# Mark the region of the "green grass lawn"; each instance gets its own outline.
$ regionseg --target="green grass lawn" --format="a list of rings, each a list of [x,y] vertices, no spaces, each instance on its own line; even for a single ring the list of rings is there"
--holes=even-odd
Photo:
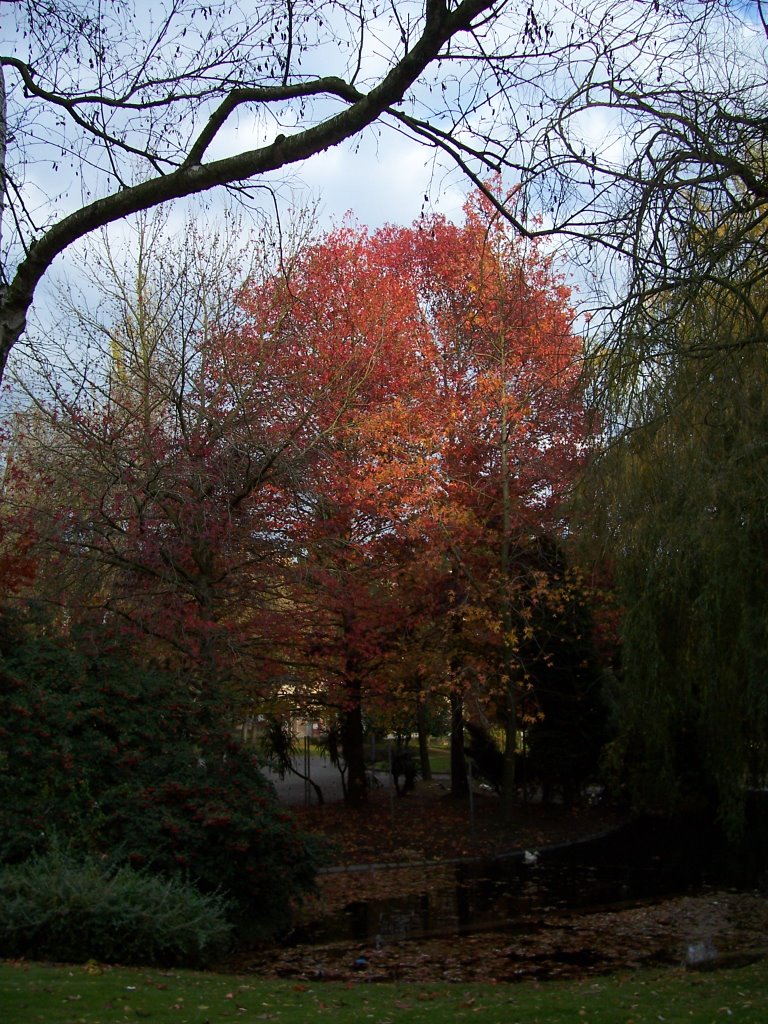
[[[444,747],[436,748],[430,746],[429,750],[430,764],[433,773],[450,773],[450,750]]]
[[[671,969],[568,982],[501,984],[364,984],[262,981],[255,977],[219,975],[186,971],[133,970],[85,965],[67,967],[30,963],[0,963],[0,1021],[4,1024],[121,1024],[143,1020],[151,1024],[221,1024],[232,1021],[296,1024],[326,1020],[335,1024],[411,1024],[422,1022],[481,1021],[485,1024],[715,1024],[727,1021],[742,1024],[764,1024],[768,1017],[768,961],[751,966],[708,973],[692,973]]]
[[[429,746],[429,753],[431,769],[433,773],[441,773],[446,774],[450,773],[450,750],[445,747],[437,747]],[[389,773],[389,762],[387,756],[376,762],[375,767],[377,772]],[[418,749],[413,746],[412,750],[415,756],[418,757]]]

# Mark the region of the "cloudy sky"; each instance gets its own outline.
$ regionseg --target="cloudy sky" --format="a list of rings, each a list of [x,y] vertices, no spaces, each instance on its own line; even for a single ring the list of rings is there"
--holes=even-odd
[[[440,212],[451,218],[460,218],[464,198],[463,183],[456,172],[433,166],[430,151],[390,130],[382,140],[374,140],[371,132],[362,140],[357,152],[352,152],[349,147],[338,147],[304,163],[298,170],[309,194],[319,198],[323,219],[340,220],[348,210],[361,222],[375,228],[386,222],[409,224],[425,210]]]

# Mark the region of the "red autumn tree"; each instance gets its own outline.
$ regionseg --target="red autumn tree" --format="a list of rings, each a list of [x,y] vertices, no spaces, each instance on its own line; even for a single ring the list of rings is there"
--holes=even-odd
[[[294,501],[289,530],[300,554],[289,603],[289,643],[297,678],[308,674],[340,715],[351,803],[359,803],[366,793],[362,745],[362,708],[381,688],[392,687],[405,636],[421,636],[415,618],[445,617],[441,649],[454,648],[460,632],[465,666],[474,647],[473,670],[505,705],[510,764],[526,673],[519,654],[534,604],[553,598],[557,588],[532,553],[541,534],[558,529],[559,503],[579,464],[584,426],[578,379],[579,342],[573,331],[567,292],[549,259],[537,249],[523,246],[479,200],[469,204],[461,227],[437,217],[408,229],[386,229],[373,234],[348,226],[327,236],[300,256],[291,278],[292,305],[279,322],[280,347],[304,378],[323,386],[329,399],[319,429],[323,436]],[[354,397],[341,408],[328,381],[341,365],[355,381]],[[431,670],[447,675],[462,667],[450,661]],[[264,294],[257,294],[250,308],[261,308]]]
[[[84,312],[76,327],[93,329],[92,346],[102,357],[81,370],[80,387],[64,385],[44,367],[30,394],[36,411],[20,419],[15,444],[17,462],[25,467],[3,496],[10,518],[34,526],[36,550],[47,566],[38,581],[37,595],[63,610],[62,621],[91,620],[150,639],[151,651],[187,664],[204,692],[222,693],[222,683],[263,679],[260,667],[271,641],[275,608],[286,599],[281,575],[286,559],[288,512],[313,450],[355,391],[357,370],[338,361],[321,377],[313,378],[300,353],[284,345],[278,327],[293,303],[286,276],[260,275],[260,304],[240,302],[243,268],[231,254],[226,233],[218,240],[191,230],[179,251],[159,252],[150,231],[141,226],[134,274],[111,289],[121,297],[110,318],[95,321]],[[170,281],[165,275],[168,267],[179,269]]]
[[[511,799],[514,785],[514,756],[520,704],[527,682],[521,642],[531,634],[532,607],[551,598],[556,604],[560,582],[550,579],[547,565],[538,557],[540,537],[559,530],[561,501],[581,463],[586,422],[579,380],[580,339],[573,334],[569,294],[550,257],[512,234],[503,220],[479,197],[467,205],[465,224],[458,226],[437,218],[391,243],[406,245],[432,339],[433,397],[444,414],[432,419],[438,426],[440,498],[432,508],[430,532],[436,550],[450,566],[461,628],[479,633],[483,664],[476,665],[496,699],[506,733],[504,793]]]
[[[314,435],[319,439],[291,493],[284,493],[283,524],[293,554],[285,569],[285,599],[282,630],[276,620],[274,638],[282,640],[283,654],[275,668],[299,692],[320,691],[327,715],[337,718],[346,767],[347,802],[358,806],[366,796],[362,706],[363,695],[373,690],[393,649],[404,611],[395,583],[403,560],[404,523],[408,520],[409,494],[421,469],[395,443],[412,431],[423,382],[423,362],[417,337],[423,328],[410,283],[380,263],[373,239],[365,231],[347,227],[332,232],[301,255],[292,268],[290,282],[276,279],[271,288],[254,288],[243,301],[255,324],[271,319],[274,325],[270,340],[295,372],[296,405],[302,395],[311,396]],[[280,300],[282,288],[290,288],[291,303]],[[264,313],[271,306],[280,316]]]
[[[0,499],[0,584],[2,588],[2,604],[11,599],[19,591],[27,591],[33,582],[37,571],[37,561],[34,554],[36,536],[33,522],[25,510],[11,513]],[[8,423],[0,425],[0,448],[4,453],[3,464],[0,473],[0,497],[12,489],[26,486],[27,468],[13,457],[17,444],[16,433],[19,427],[18,419],[12,415]]]
[[[551,260],[540,248],[516,237],[481,196],[473,198],[467,206],[463,226],[435,217],[409,230],[391,229],[379,238],[392,264],[412,282],[424,323],[423,355],[429,363],[429,388],[423,395],[424,445],[429,454],[433,480],[421,525],[426,542],[425,574],[434,592],[445,594],[450,641],[464,652],[451,666],[457,676],[466,675],[468,652],[474,651],[471,668],[502,706],[506,737],[504,790],[511,800],[514,786],[514,753],[522,700],[530,683],[523,651],[533,632],[534,607],[549,601],[556,616],[564,590],[574,584],[540,559],[542,535],[560,533],[562,500],[579,468],[584,448],[585,420],[579,380],[580,342],[574,331],[568,291]],[[453,688],[454,711],[461,687]]]
[[[349,225],[298,249],[290,261],[229,291],[235,298],[176,334],[148,280],[138,279],[133,305],[106,332],[106,365],[77,392],[53,388],[53,401],[25,440],[31,489],[14,494],[17,508],[35,509],[36,543],[47,551],[49,594],[60,584],[69,589],[68,612],[82,614],[77,604],[152,635],[196,667],[199,680],[246,681],[263,694],[283,685],[321,700],[340,720],[351,804],[364,800],[363,706],[402,684],[403,648],[430,636],[432,649],[408,661],[408,673],[448,680],[458,715],[465,680],[478,678],[504,708],[510,767],[521,699],[529,683],[523,652],[546,601],[556,610],[561,585],[536,556],[540,535],[559,531],[560,502],[579,464],[584,426],[577,371],[578,347],[566,290],[546,254],[515,237],[480,199],[471,201],[461,226],[437,218],[373,233]]]

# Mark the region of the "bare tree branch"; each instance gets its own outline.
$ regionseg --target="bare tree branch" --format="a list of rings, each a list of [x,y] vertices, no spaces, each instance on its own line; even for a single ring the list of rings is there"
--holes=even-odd
[[[114,91],[58,87],[62,53],[50,53],[37,64],[13,56],[2,58],[3,67],[19,76],[13,94],[23,126],[23,98],[41,101],[49,111],[58,112],[83,132],[75,154],[83,165],[87,146],[101,146],[107,153],[108,179],[123,180],[113,160],[116,150],[146,157],[152,176],[138,184],[110,191],[51,224],[25,245],[26,253],[10,273],[0,304],[0,372],[10,351],[25,329],[26,316],[38,283],[58,254],[89,232],[140,210],[224,185],[235,185],[301,161],[358,134],[401,100],[450,40],[469,30],[479,15],[502,5],[484,0],[464,0],[451,6],[430,4],[417,36],[367,92],[336,76],[297,78],[289,72],[294,54],[307,48],[307,25],[314,16],[330,34],[344,7],[332,0],[320,6],[297,3],[267,5],[257,19],[256,29],[240,30],[236,6],[221,2],[202,8],[177,0],[151,39],[155,62],[170,45],[173,75],[148,75],[150,62],[141,62],[120,77],[114,68],[100,72],[105,80],[116,76]],[[232,114],[241,108],[331,96],[346,104],[339,113],[321,113],[317,122],[262,146],[203,163],[204,156]],[[24,4],[30,34],[44,37],[46,16],[60,29],[64,23],[73,47],[82,49],[83,79],[104,59],[106,27],[100,8],[94,6],[90,19],[74,8],[49,3],[42,12]],[[168,145],[169,126],[186,112],[190,116],[218,96],[218,104],[174,157]],[[139,142],[131,142],[132,116],[145,115]],[[251,75],[278,78],[277,83],[251,84],[243,79]],[[128,116],[128,121],[111,122],[115,112]],[[134,43],[133,57],[147,50]],[[95,116],[82,113],[89,106],[97,108]],[[194,36],[193,45],[184,41],[188,33]],[[126,26],[136,31],[129,17]]]
[[[768,196],[765,34],[762,8],[719,0],[595,0],[582,6],[567,0],[533,0],[521,10],[504,0],[356,0],[273,0],[255,5],[242,0],[168,0],[144,22],[131,0],[108,5],[70,0],[21,0],[13,6],[19,32],[13,51],[0,58],[8,92],[7,159],[2,169],[5,199],[3,284],[0,306],[0,371],[23,330],[36,287],[56,256],[91,231],[146,208],[221,186],[237,191],[344,142],[380,121],[429,148],[481,189],[489,172],[504,172],[515,203],[500,210],[525,234],[558,234],[578,245],[592,274],[597,251],[605,251],[636,307],[646,295],[676,287],[702,265],[685,240],[694,207],[712,210],[712,239],[742,235]],[[244,146],[232,155],[209,157],[223,137],[248,117],[256,126]],[[732,258],[718,241],[708,259]],[[724,280],[726,266],[711,264],[708,273]]]

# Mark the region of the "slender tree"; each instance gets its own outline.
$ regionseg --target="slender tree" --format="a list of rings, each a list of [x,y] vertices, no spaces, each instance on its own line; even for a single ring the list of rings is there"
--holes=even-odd
[[[60,605],[66,620],[97,620],[153,638],[171,657],[184,659],[207,686],[224,675],[233,680],[254,677],[250,653],[262,641],[278,583],[274,568],[285,525],[277,516],[276,487],[294,481],[321,428],[313,418],[316,392],[299,393],[292,382],[297,373],[270,338],[272,322],[257,324],[250,314],[247,342],[243,334],[244,313],[238,291],[258,270],[233,248],[229,231],[190,226],[179,244],[164,243],[153,222],[139,222],[130,271],[121,270],[116,252],[105,247],[101,259],[101,300],[93,310],[76,302],[69,308],[73,329],[81,342],[88,341],[91,359],[84,367],[81,359],[55,367],[37,359],[26,378],[30,408],[19,416],[3,505],[19,537],[33,531],[35,549],[49,567],[38,575],[36,596]],[[269,253],[269,239],[263,235],[254,250]]]
[[[364,230],[347,227],[333,231],[306,249],[295,263],[289,283],[277,278],[272,291],[256,288],[244,301],[261,324],[263,303],[277,302],[272,341],[293,369],[293,386],[314,395],[313,420],[319,441],[301,479],[285,492],[283,527],[293,550],[293,573],[286,571],[290,599],[285,605],[284,660],[300,680],[310,678],[323,693],[327,712],[338,718],[346,772],[347,803],[359,807],[367,794],[363,742],[363,700],[381,685],[407,610],[396,584],[408,553],[402,542],[404,528],[413,512],[406,509],[420,467],[409,464],[401,446],[413,427],[421,377],[418,340],[420,325],[412,291],[402,276],[378,262],[375,243]],[[290,288],[291,300],[285,307],[278,297],[284,287]]]
[[[458,227],[440,219],[388,238],[393,252],[403,251],[403,258],[414,277],[427,330],[434,414],[434,471],[439,482],[429,512],[432,547],[454,578],[453,633],[473,633],[493,655],[481,669],[502,703],[506,739],[504,792],[507,809],[512,806],[520,697],[525,688],[527,672],[521,654],[523,637],[530,630],[531,602],[541,601],[548,588],[547,577],[532,561],[528,550],[541,533],[559,529],[559,505],[579,466],[585,427],[579,380],[580,343],[573,332],[567,291],[550,258],[512,232],[484,196],[477,196],[467,205],[465,225]]]

